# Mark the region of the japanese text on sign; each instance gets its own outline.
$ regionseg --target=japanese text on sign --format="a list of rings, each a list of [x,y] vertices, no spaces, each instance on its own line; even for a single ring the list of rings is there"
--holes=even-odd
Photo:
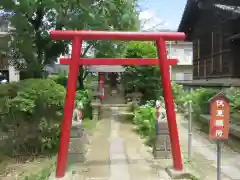
[[[218,108],[223,108],[224,106],[224,101],[222,100],[217,100],[216,103]]]
[[[219,94],[211,99],[211,109],[210,128],[210,138],[213,139],[227,139],[228,137],[229,116],[229,103],[226,97],[221,94],[219,96]]]

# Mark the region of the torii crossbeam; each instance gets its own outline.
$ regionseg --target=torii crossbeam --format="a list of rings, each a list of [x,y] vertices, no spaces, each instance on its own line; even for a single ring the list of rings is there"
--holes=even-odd
[[[185,40],[185,33],[169,32],[157,32],[153,33],[147,32],[116,32],[94,31],[72,31],[67,30],[65,31],[55,30],[50,32],[52,40],[72,40],[72,54],[71,58],[64,58],[60,60],[60,64],[68,64],[69,66],[68,84],[67,89],[66,99],[64,107],[64,117],[61,128],[61,133],[57,164],[56,177],[59,178],[64,177],[66,168],[70,135],[72,114],[74,106],[75,95],[76,95],[77,78],[79,70],[79,65],[159,65],[160,67],[163,92],[170,136],[174,170],[182,170],[183,168],[176,120],[176,116],[173,99],[170,76],[169,70],[169,66],[177,64],[177,59],[167,59],[167,54],[165,41],[170,41]],[[155,41],[156,43],[158,54],[158,58],[145,58],[141,59],[133,58],[115,58],[81,58],[82,40],[114,40],[133,41],[131,40],[140,41]]]

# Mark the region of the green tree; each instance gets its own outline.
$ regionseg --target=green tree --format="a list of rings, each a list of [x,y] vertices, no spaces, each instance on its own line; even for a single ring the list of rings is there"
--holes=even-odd
[[[45,65],[54,63],[60,54],[64,54],[68,52],[68,46],[69,42],[59,41],[51,41],[49,34],[50,30],[76,29],[107,30],[134,30],[138,28],[138,15],[136,11],[136,4],[135,0],[130,1],[122,0],[110,0],[106,1],[92,0],[84,0],[82,1],[76,0],[23,0],[19,1],[1,0],[0,5],[4,11],[11,12],[13,13],[9,19],[11,26],[15,28],[10,33],[11,38],[9,51],[8,54],[11,58],[11,62],[17,69],[25,69],[29,72],[31,77],[41,77],[43,69]],[[87,47],[82,56],[86,56],[88,51],[95,48],[97,44],[102,44],[98,41],[87,41]],[[83,77],[83,71],[81,71],[80,76]],[[100,48],[102,46],[98,45],[98,49],[105,50]],[[80,67],[80,71],[84,68]]]
[[[157,66],[127,66],[125,71],[122,76],[122,81],[124,86],[127,93],[130,93],[135,91],[143,93],[142,102],[144,102],[148,100],[153,100],[158,99],[162,92],[161,87],[160,74],[159,67]],[[157,53],[155,45],[151,42],[134,42],[130,44],[129,43],[127,50],[126,58],[139,58],[141,61],[141,58],[155,58],[157,57]]]
[[[29,72],[29,76],[34,77],[41,77],[43,69],[45,64],[48,64],[56,60],[57,57],[62,53],[67,52],[67,48],[66,43],[62,42],[55,42],[51,41],[50,37],[48,32],[53,29],[57,29],[61,30],[64,26],[63,19],[65,12],[64,6],[67,2],[62,1],[46,0],[47,1],[36,0],[32,1],[28,0],[17,1],[19,2],[11,1],[4,0],[0,2],[0,7],[5,11],[12,12],[12,14],[8,19],[10,23],[13,28],[10,32],[11,41],[10,42],[10,46],[8,54],[11,58],[10,57],[11,62],[16,68],[21,69],[25,69]]]
[[[97,9],[94,14],[99,23],[93,26],[89,26],[90,29],[104,30],[111,31],[135,31],[140,29],[140,23],[137,10],[137,0],[109,0],[102,2],[101,8]],[[127,42],[115,41],[87,41],[87,46],[84,52],[83,51],[83,56],[87,56],[88,50],[92,50],[97,58],[112,57],[124,57],[127,45]],[[79,83],[79,88],[82,89],[84,88],[84,83],[83,85],[84,80],[88,73],[81,65],[78,79]]]

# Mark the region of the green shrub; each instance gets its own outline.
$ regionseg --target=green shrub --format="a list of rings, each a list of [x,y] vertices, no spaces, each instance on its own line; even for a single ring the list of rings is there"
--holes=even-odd
[[[183,97],[185,97],[189,94],[188,93],[187,91],[184,91],[183,86],[175,83],[172,83],[172,92],[174,97],[174,101],[180,111],[182,111],[184,108],[184,106],[183,106],[185,102],[184,101]]]
[[[56,83],[61,85],[65,87],[67,86],[67,82],[68,78],[66,74],[67,73],[61,73],[61,72],[57,75],[53,75],[49,76],[49,80],[50,79],[56,82]]]
[[[84,110],[83,115],[84,113],[84,118],[87,118],[92,119],[92,109],[91,105],[92,95],[90,90],[86,89],[84,90],[80,90],[76,92],[76,104],[80,101],[82,102],[84,106]]]
[[[216,90],[208,88],[200,88],[193,91],[189,94],[191,95],[184,97],[186,98],[186,102],[189,101],[191,101],[194,112],[201,114],[209,114],[210,112],[209,108],[210,108],[209,104],[209,100],[218,92]]]
[[[143,106],[145,107],[140,107],[139,109],[134,112],[134,117],[133,121],[135,125],[136,123],[138,133],[143,137],[147,139],[148,143],[152,141],[155,136],[156,132],[156,109],[152,107],[148,106]]]
[[[184,104],[186,105],[187,102],[192,102],[192,107],[194,119],[198,120],[201,114],[209,114],[210,112],[209,100],[218,92],[217,90],[209,88],[198,88],[200,89],[196,89],[190,92],[185,91],[181,97],[177,102],[181,104],[177,107],[180,108],[181,108],[185,111],[187,111],[187,108]]]
[[[17,96],[17,93],[19,89],[19,83],[13,83],[9,84],[0,84],[0,115],[1,117],[5,114],[9,112],[9,99],[11,99]]]
[[[35,169],[32,173],[28,174],[26,174],[22,173],[19,178],[19,180],[48,180],[51,175],[51,174],[55,168],[55,157],[54,159],[50,159],[43,163],[44,162],[40,162],[39,165],[38,169]]]
[[[238,88],[230,87],[232,88],[227,89],[225,93],[229,99],[230,100],[230,104],[231,108],[230,109],[232,113],[240,113],[240,89]]]
[[[12,98],[16,96],[19,88],[19,83],[13,83],[9,84],[0,84],[0,97],[7,97]]]
[[[91,119],[92,117],[92,110],[91,103],[92,97],[90,87],[87,86],[85,90],[78,90],[76,93],[76,99],[75,106],[77,102],[82,101],[84,106],[84,117],[87,118]],[[66,73],[61,72],[57,75],[48,76],[50,77],[48,78],[59,84],[65,87],[67,86],[68,76],[67,78]],[[93,78],[95,81],[96,77],[92,78],[94,77],[88,76],[90,77],[85,79],[88,80],[90,79],[91,80],[87,82],[89,83]],[[78,88],[78,85],[77,86]]]
[[[9,141],[8,139],[9,144],[8,145],[12,146],[12,150],[16,153],[30,153],[28,152],[34,153],[43,152],[47,150],[51,150],[55,149],[58,145],[59,141],[60,123],[62,119],[63,106],[65,98],[65,88],[51,80],[41,79],[28,79],[19,82],[17,86],[17,94],[10,99],[9,102],[10,113],[3,117],[0,126],[2,131],[6,132],[8,135]],[[9,84],[10,88],[13,85]]]

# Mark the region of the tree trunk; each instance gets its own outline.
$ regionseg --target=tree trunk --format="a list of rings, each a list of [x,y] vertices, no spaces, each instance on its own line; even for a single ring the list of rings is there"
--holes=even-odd
[[[83,74],[84,76],[84,71],[83,66],[80,66],[79,70],[78,81],[79,85],[78,89],[81,90],[85,89],[84,88],[84,79]]]
[[[37,71],[33,72],[33,78],[43,78],[43,73],[40,71]]]
[[[81,90],[85,89],[84,88],[84,81],[82,77],[80,76],[79,75],[78,81],[79,85],[78,89]]]

